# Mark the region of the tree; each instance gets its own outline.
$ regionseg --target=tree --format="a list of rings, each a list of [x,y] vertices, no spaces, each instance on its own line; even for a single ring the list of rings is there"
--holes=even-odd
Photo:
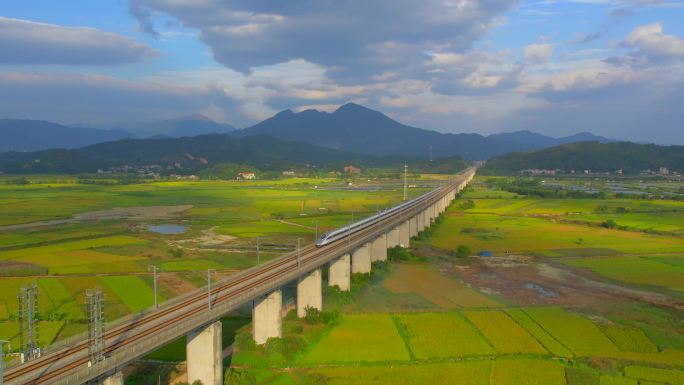
[[[470,256],[472,253],[471,249],[468,246],[464,245],[459,245],[456,251],[455,255],[459,258],[464,258]]]

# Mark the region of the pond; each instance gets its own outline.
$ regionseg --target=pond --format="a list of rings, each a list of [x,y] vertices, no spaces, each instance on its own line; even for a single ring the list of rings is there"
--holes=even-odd
[[[185,233],[187,229],[186,226],[170,224],[165,224],[161,225],[156,225],[148,226],[147,229],[152,232],[160,234],[170,235],[179,234]]]

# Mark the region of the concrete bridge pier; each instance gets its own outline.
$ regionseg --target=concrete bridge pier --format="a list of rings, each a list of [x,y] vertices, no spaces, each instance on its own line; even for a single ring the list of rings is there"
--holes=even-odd
[[[423,231],[425,227],[424,224],[424,216],[422,212],[420,212],[415,215],[417,231],[419,233]]]
[[[100,381],[100,385],[124,385],[124,377],[122,371],[119,370],[104,378]]]
[[[371,262],[378,261],[383,261],[387,260],[387,251],[388,247],[387,242],[387,234],[382,234],[371,243]]]
[[[408,221],[403,222],[399,227],[399,246],[404,247],[404,248],[409,247],[410,241],[410,221],[406,220]]]
[[[277,290],[255,301],[252,313],[253,333],[253,337],[256,343],[260,345],[266,343],[269,338],[278,338],[282,336],[282,321],[281,317],[282,307],[282,294],[281,290]]]
[[[350,281],[351,267],[351,258],[350,254],[345,254],[334,261],[330,264],[329,269],[328,282],[329,286],[336,286],[342,291],[349,291],[351,285]]]
[[[222,326],[221,321],[217,321],[190,332],[187,336],[186,349],[188,381],[190,383],[199,380],[205,385],[223,385],[222,349]]]
[[[318,310],[322,310],[322,274],[320,268],[313,271],[300,278],[297,287],[297,314],[299,318],[306,316],[306,308],[310,307]]]
[[[356,273],[367,274],[371,272],[371,243],[367,243],[357,249],[352,253],[351,260],[351,272],[352,274]]]
[[[409,234],[411,238],[417,236],[418,234],[418,230],[417,217],[414,216],[409,219]]]
[[[392,248],[397,246],[400,244],[399,235],[399,231],[400,233],[399,226],[395,227],[387,233],[387,248]]]

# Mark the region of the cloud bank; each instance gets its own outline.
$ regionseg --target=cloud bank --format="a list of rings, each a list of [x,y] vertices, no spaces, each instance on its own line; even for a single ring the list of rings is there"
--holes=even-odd
[[[118,34],[103,31],[92,28],[70,27],[9,18],[0,16],[0,64],[46,64],[101,65],[131,63],[156,56],[160,53],[144,44]]]

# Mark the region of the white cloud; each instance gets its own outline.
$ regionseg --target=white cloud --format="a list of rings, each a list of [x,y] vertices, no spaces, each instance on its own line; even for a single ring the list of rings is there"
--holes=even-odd
[[[661,57],[673,57],[684,58],[684,40],[676,36],[663,33],[663,27],[662,23],[654,23],[652,24],[644,25],[637,28],[628,35],[625,40],[626,45],[637,48],[645,54],[650,56]]]
[[[68,27],[9,18],[0,16],[0,63],[13,64],[64,64],[87,65],[120,64],[140,61],[145,58],[157,56],[158,52],[146,45],[121,35],[91,28],[75,27]]]
[[[456,1],[428,0],[418,2],[411,0],[379,0],[368,2],[355,1],[279,0],[251,1],[243,2],[231,0],[205,0],[198,2],[171,0],[130,0],[131,14],[139,20],[141,29],[145,31],[151,30],[155,20],[154,14],[164,13],[181,21],[183,26],[200,30],[200,39],[210,47],[216,60],[227,67],[246,73],[252,68],[302,59],[323,66],[331,77],[352,83],[390,72],[416,75],[416,68],[421,66],[426,51],[464,52],[468,50],[472,43],[494,26],[498,17],[516,4],[517,0],[460,0]]]
[[[535,64],[542,64],[546,63],[550,60],[553,50],[553,44],[540,44],[537,43],[526,46],[524,50],[524,55],[525,59],[528,63]]]

